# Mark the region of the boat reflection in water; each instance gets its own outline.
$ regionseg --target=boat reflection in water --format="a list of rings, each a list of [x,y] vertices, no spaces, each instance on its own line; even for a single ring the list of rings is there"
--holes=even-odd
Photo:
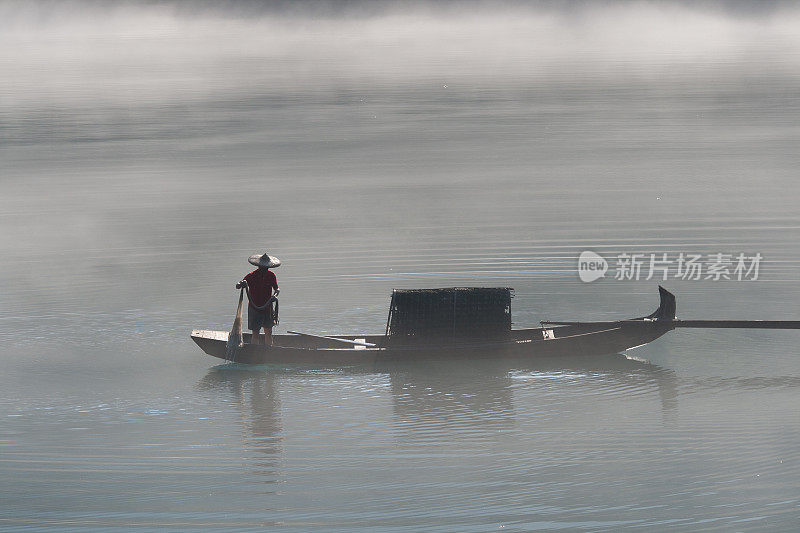
[[[495,431],[509,428],[518,422],[518,418],[533,413],[527,401],[546,402],[550,411],[558,412],[558,405],[567,405],[573,392],[578,396],[603,394],[605,399],[620,395],[657,393],[663,415],[668,419],[677,407],[677,378],[675,372],[644,361],[631,359],[621,355],[606,356],[542,358],[537,360],[501,361],[485,359],[457,363],[448,361],[442,362],[398,364],[387,370],[390,375],[394,409],[400,420],[422,417],[437,418],[441,423],[468,430]],[[519,411],[526,414],[517,414],[516,404],[526,403]]]
[[[677,407],[677,379],[674,372],[644,361],[630,359],[622,355],[574,357],[517,361],[484,359],[397,362],[329,370],[300,366],[280,366],[227,364],[211,368],[198,385],[203,390],[223,391],[230,394],[241,414],[244,446],[259,451],[259,456],[255,462],[256,472],[276,481],[279,460],[282,453],[284,424],[279,394],[285,395],[284,410],[289,413],[293,404],[298,409],[298,398],[289,398],[287,394],[299,394],[306,403],[312,389],[327,381],[326,389],[341,387],[349,390],[337,396],[337,404],[321,399],[318,403],[304,404],[303,409],[311,405],[321,420],[341,419],[343,432],[349,431],[344,427],[358,417],[363,420],[387,415],[373,397],[376,391],[379,396],[390,395],[391,421],[386,438],[403,441],[448,438],[492,438],[546,412],[551,416],[559,416],[560,408],[575,400],[595,402],[599,394],[605,399],[618,398],[627,402],[632,397],[657,396],[664,419],[669,420]],[[356,398],[359,388],[351,385],[360,381],[369,382],[361,390],[371,390],[372,397]],[[320,435],[333,430],[314,427],[306,430]],[[305,420],[311,413],[303,412]],[[384,386],[375,388],[375,382]]]

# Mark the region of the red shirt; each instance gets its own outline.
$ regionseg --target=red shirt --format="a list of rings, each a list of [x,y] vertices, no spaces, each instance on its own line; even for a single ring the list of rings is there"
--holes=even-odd
[[[277,279],[274,273],[269,270],[256,269],[245,276],[244,279],[248,284],[251,301],[249,302],[253,306],[260,307],[264,306],[272,295],[273,289],[278,289]]]

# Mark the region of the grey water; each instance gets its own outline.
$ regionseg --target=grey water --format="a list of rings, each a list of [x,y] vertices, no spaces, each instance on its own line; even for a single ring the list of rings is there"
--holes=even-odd
[[[502,363],[489,359],[321,367],[221,365],[190,342],[192,328],[229,330],[248,255],[266,251],[280,258],[281,322],[277,329],[323,334],[383,332],[392,288],[512,285],[514,327],[533,327],[541,320],[601,320],[642,316],[656,308],[658,283],[676,293],[679,318],[800,319],[800,9],[782,2],[370,3],[2,2],[0,14],[0,529],[6,531],[284,531],[795,530],[800,520],[800,331],[680,330],[625,354]],[[576,259],[587,249],[612,261],[621,254],[762,254],[758,280],[650,279],[580,281]]]

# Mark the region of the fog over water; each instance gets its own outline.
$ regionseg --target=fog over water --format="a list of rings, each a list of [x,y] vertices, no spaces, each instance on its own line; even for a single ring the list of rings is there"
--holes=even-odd
[[[281,321],[275,332],[382,333],[392,288],[512,285],[514,327],[532,327],[544,319],[602,320],[646,315],[656,307],[659,282],[676,294],[679,318],[800,319],[800,151],[800,11],[790,2],[382,3],[0,2],[0,502],[0,530],[155,530],[479,531],[663,529],[790,530],[800,519],[800,363],[797,331],[680,330],[622,356],[505,363],[471,360],[330,368],[221,366],[189,341],[192,328],[228,330],[236,310],[235,283],[249,271],[246,256],[263,250],[280,257]],[[579,281],[576,258],[586,249],[612,260],[622,253],[762,254],[758,281],[661,279]]]

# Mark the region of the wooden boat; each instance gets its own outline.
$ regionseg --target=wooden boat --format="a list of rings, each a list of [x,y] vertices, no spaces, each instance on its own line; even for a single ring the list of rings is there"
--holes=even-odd
[[[362,364],[386,361],[460,357],[471,358],[527,358],[615,354],[644,345],[677,328],[729,328],[800,329],[800,321],[718,320],[676,320],[676,296],[659,286],[660,306],[652,313],[644,317],[611,321],[587,322],[563,321],[544,321],[539,328],[510,329],[510,299],[504,315],[494,322],[482,315],[478,319],[481,325],[497,325],[484,337],[462,333],[480,331],[475,322],[452,327],[453,335],[432,334],[404,335],[392,330],[392,312],[400,316],[400,306],[395,303],[395,296],[404,292],[395,291],[390,309],[390,322],[384,335],[343,335],[334,337],[291,332],[285,335],[273,335],[273,346],[250,344],[250,334],[243,334],[245,343],[231,359],[226,356],[227,331],[193,330],[190,337],[204,352],[212,356],[246,364],[307,364],[331,366]],[[453,296],[454,307],[460,291],[511,291],[504,289],[433,289],[429,291],[449,291]]]

